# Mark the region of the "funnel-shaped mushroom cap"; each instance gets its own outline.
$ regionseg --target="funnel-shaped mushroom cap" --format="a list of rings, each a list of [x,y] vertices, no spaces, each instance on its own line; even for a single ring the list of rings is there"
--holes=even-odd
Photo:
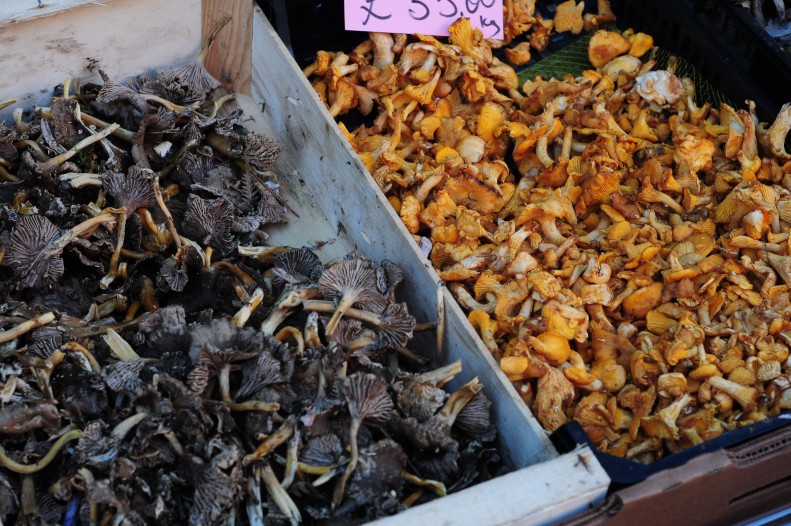
[[[388,260],[384,260],[381,265],[376,269],[377,285],[379,292],[385,296],[389,302],[394,302],[395,289],[403,280],[403,271],[398,265]]]
[[[102,87],[96,97],[96,102],[100,104],[103,111],[109,115],[125,118],[130,117],[139,119],[146,115],[148,109],[147,104],[144,98],[130,87],[107,80]]]
[[[102,372],[102,376],[106,384],[115,392],[133,392],[139,387],[143,385],[142,373],[151,360],[144,358],[139,358],[121,361],[106,366]]]
[[[414,317],[409,314],[407,304],[405,303],[393,303],[388,305],[381,315],[381,322],[376,331],[376,339],[374,345],[378,348],[396,348],[405,346],[411,340],[416,321]]]
[[[18,157],[18,153],[14,143],[20,138],[14,129],[6,127],[4,123],[0,123],[0,158],[10,161],[14,161]]]
[[[342,391],[347,401],[350,414],[353,419],[382,423],[386,422],[394,413],[394,406],[388,390],[388,384],[378,376],[368,373],[356,373],[346,378],[342,387]]]
[[[108,173],[102,176],[103,188],[115,201],[116,207],[126,209],[129,216],[138,208],[151,206],[155,201],[151,172],[132,166],[126,175],[118,173]]]
[[[215,89],[220,86],[220,82],[210,75],[206,69],[200,61],[195,61],[179,66],[157,70],[157,80],[165,84],[176,83],[194,92],[201,92],[205,94]]]
[[[229,200],[223,197],[212,200],[205,200],[192,193],[188,199],[187,208],[184,218],[183,225],[184,233],[188,236],[197,240],[207,246],[211,246],[224,255],[234,250],[238,242],[231,233],[234,214],[234,206]]]
[[[490,414],[491,402],[483,392],[479,392],[470,400],[458,414],[454,423],[454,427],[471,437],[480,437],[486,434],[490,427],[491,423]]]
[[[306,247],[293,249],[283,254],[279,254],[273,258],[274,267],[273,271],[277,277],[275,282],[283,282],[291,284],[316,283],[319,279],[324,271],[324,267],[316,254]]]
[[[45,217],[37,215],[23,215],[19,219],[10,237],[3,263],[11,267],[19,279],[17,288],[39,288],[55,284],[64,273],[64,266],[63,261],[60,257],[63,247],[57,240],[61,236],[58,228]]]
[[[319,280],[320,293],[326,297],[335,298],[339,300],[338,308],[331,318],[326,327],[327,333],[332,335],[340,318],[349,307],[353,307],[372,312],[379,313],[386,307],[386,300],[376,288],[376,273],[373,264],[368,260],[360,258],[351,258],[339,261],[324,272]]]
[[[269,170],[278,160],[280,153],[280,147],[277,141],[267,136],[254,133],[250,133],[245,136],[245,142],[242,154],[244,159],[254,166],[262,170]]]
[[[343,453],[343,447],[340,439],[335,434],[330,433],[311,438],[307,443],[300,456],[300,461],[308,465],[317,466],[329,466],[337,463]]]
[[[407,460],[407,456],[399,444],[390,439],[383,439],[360,452],[357,468],[352,476],[349,486],[349,495],[360,505],[366,505],[378,498],[388,495],[392,492],[399,494],[405,480],[404,475]]]
[[[241,450],[234,444],[229,445],[221,444],[223,446],[218,454],[207,463],[197,468],[194,479],[195,492],[189,520],[190,524],[218,524],[222,522],[223,517],[227,517],[238,503],[242,492]]]
[[[240,387],[236,395],[236,400],[243,400],[253,395],[261,389],[269,385],[286,381],[281,372],[281,363],[266,351],[259,354],[254,366],[248,376]]]

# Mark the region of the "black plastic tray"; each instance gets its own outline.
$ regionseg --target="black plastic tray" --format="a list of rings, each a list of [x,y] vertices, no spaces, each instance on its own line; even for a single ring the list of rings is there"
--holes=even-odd
[[[593,444],[579,423],[573,422],[566,424],[550,435],[551,440],[560,454],[572,451],[579,445],[589,445],[611,480],[610,491],[616,491],[624,487],[643,481],[651,475],[666,469],[677,467],[700,455],[713,451],[734,446],[763,435],[769,432],[791,424],[791,412],[787,411],[777,416],[740,428],[726,432],[719,436],[695,446],[676,452],[650,464],[645,464],[601,452]]]
[[[682,58],[694,68],[696,77],[703,80],[718,91],[717,96],[740,109],[747,99],[756,101],[759,118],[772,122],[783,102],[791,101],[791,66],[777,63],[767,76],[777,78],[777,89],[768,94],[764,87],[773,83],[751,70],[752,63],[760,64],[755,55],[745,55],[747,47],[716,34],[723,29],[700,4],[712,0],[610,0],[620,29],[632,28],[652,35],[657,46]],[[317,50],[350,50],[366,38],[364,33],[343,30],[343,0],[257,0],[302,68],[314,61]],[[597,458],[613,481],[613,490],[639,482],[658,471],[684,464],[698,455],[741,443],[791,423],[791,413],[787,413],[726,433],[717,438],[670,455],[659,461],[647,465],[596,451]],[[572,421],[550,436],[557,449],[562,453],[573,450],[578,444],[592,444],[579,424]],[[531,61],[516,71],[525,69],[578,41],[585,35],[553,34],[546,50],[534,53]],[[546,18],[553,18],[555,7],[559,1],[537,2],[537,10]],[[759,43],[751,33],[746,32],[739,37],[750,41],[760,55],[765,44]],[[596,0],[585,0],[585,12],[596,12]],[[721,16],[740,20],[738,10],[728,10]],[[753,66],[766,73],[763,66]],[[718,0],[725,4],[730,0]]]

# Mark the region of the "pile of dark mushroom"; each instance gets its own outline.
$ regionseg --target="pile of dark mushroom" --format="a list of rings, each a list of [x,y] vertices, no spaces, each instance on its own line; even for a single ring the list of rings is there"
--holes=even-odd
[[[402,276],[398,266],[351,255],[325,267],[310,249],[266,246],[266,225],[287,221],[289,212],[272,169],[280,151],[276,140],[246,130],[239,111],[225,111],[234,95],[217,96],[217,84],[197,62],[121,84],[105,77],[102,86],[67,82],[57,88],[50,107],[13,111],[13,120],[0,128],[0,523],[126,524],[169,523],[212,524],[357,523],[393,513],[497,475],[504,470],[495,447],[488,402],[476,378],[449,394],[442,387],[461,372],[460,362],[433,369],[420,354],[409,349],[416,321],[394,295]]]

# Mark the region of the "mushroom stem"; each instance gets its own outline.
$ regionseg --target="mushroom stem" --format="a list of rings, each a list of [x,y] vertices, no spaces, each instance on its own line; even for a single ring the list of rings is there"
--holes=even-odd
[[[221,396],[221,400],[227,404],[233,403],[233,399],[230,394],[230,374],[231,364],[227,363],[218,371],[218,379],[220,392]]]
[[[300,473],[315,475],[324,475],[336,469],[338,466],[337,464],[322,466],[317,466],[306,464],[302,462],[297,462],[297,471]]]
[[[115,214],[111,213],[104,213],[86,220],[75,226],[70,230],[68,235],[72,238],[82,237],[82,236],[93,232],[98,225],[111,222],[115,219]]]
[[[449,382],[458,374],[462,371],[462,365],[461,360],[458,360],[439,368],[416,376],[412,381],[418,384],[430,384],[437,387],[441,387]]]
[[[293,289],[284,291],[266,320],[262,323],[261,330],[264,334],[271,335],[280,324],[287,317],[291,310],[308,300],[316,297],[319,293],[318,288],[312,287],[294,290]]]
[[[345,491],[345,487],[355,468],[359,457],[357,438],[358,432],[362,421],[357,418],[352,418],[349,431],[350,451],[350,456],[348,464],[346,465],[343,473],[334,490],[331,506],[332,510],[336,510],[343,499]]]
[[[295,422],[293,418],[289,418],[273,433],[268,437],[258,446],[254,452],[244,457],[242,465],[247,466],[263,458],[291,437],[295,429]]]
[[[242,402],[227,402],[226,404],[231,411],[242,412],[260,411],[267,412],[273,412],[280,409],[280,405],[275,402],[269,403],[256,400],[249,400]]]
[[[124,322],[128,322],[134,319],[138,311],[142,304],[140,301],[134,301],[128,308],[124,318]]]
[[[303,300],[302,305],[305,310],[326,313],[333,313],[337,312],[337,308],[332,301],[324,300]],[[352,308],[348,308],[344,314],[349,318],[355,319],[376,326],[381,325],[381,317],[373,313]],[[331,335],[328,322],[326,333]]]
[[[25,147],[29,147],[33,149],[39,157],[44,160],[49,161],[50,157],[46,154],[39,144],[34,141],[27,139],[22,139],[13,144],[18,149]]]
[[[429,487],[437,496],[443,497],[447,495],[447,490],[444,484],[438,481],[428,479],[424,479],[406,471],[404,475],[405,480],[410,483],[419,487]]]
[[[46,161],[37,167],[40,171],[48,171],[65,162],[72,157],[88,146],[106,137],[121,126],[117,124],[113,124],[94,135],[87,137],[79,142],[70,149],[63,153]]]
[[[245,272],[237,265],[233,263],[226,261],[218,261],[210,265],[213,267],[218,267],[223,268],[229,271],[236,277],[245,285],[249,285],[256,284],[256,282],[250,275]]]
[[[325,333],[329,335],[333,334],[342,317],[351,307],[355,301],[356,297],[350,297],[344,294],[341,298],[337,306],[330,319],[325,327]]]
[[[298,449],[300,441],[299,436],[299,431],[297,430],[289,441],[288,443],[286,461],[283,480],[281,483],[286,490],[291,485],[297,473],[298,455]]]
[[[209,113],[208,118],[212,119],[216,116],[223,105],[227,102],[235,99],[235,94],[233,93],[224,95],[215,101],[211,112]]]
[[[37,463],[29,465],[19,463],[9,458],[1,448],[0,451],[0,463],[9,470],[19,474],[33,474],[43,469],[51,463],[66,443],[80,438],[82,432],[79,430],[71,430],[60,437],[53,445],[44,457]]]
[[[22,181],[22,179],[13,174],[12,174],[5,169],[1,164],[0,166],[0,177],[1,177],[6,180],[12,182],[18,182]]]
[[[240,328],[244,326],[252,314],[262,302],[264,295],[262,288],[256,288],[252,296],[251,295],[245,304],[233,317],[232,321],[235,326]]]
[[[63,347],[64,350],[69,351],[75,351],[80,353],[85,356],[89,363],[92,369],[92,372],[99,374],[102,370],[102,368],[96,359],[90,351],[85,347],[79,343],[75,341],[71,341],[66,343]]]
[[[125,129],[116,124],[112,125],[98,118],[80,111],[80,119],[86,124],[94,126],[101,129],[106,129],[112,126],[118,126],[110,133],[114,136],[127,142],[131,142],[134,138],[136,134],[133,132]]]
[[[118,216],[116,228],[116,245],[110,260],[110,264],[108,273],[100,282],[100,287],[106,289],[110,284],[118,275],[118,265],[125,238],[127,213],[122,213]]]
[[[123,420],[113,428],[111,433],[112,437],[121,442],[133,428],[147,417],[147,414],[143,412],[139,412]]]
[[[11,98],[0,101],[0,109],[2,109],[6,107],[16,103],[16,99],[12,98]]]
[[[288,247],[280,246],[269,247],[259,246],[255,246],[245,247],[240,245],[237,250],[240,255],[245,256],[252,257],[264,263],[270,264],[274,256],[285,253],[289,251]]]
[[[292,526],[298,525],[301,521],[301,516],[297,506],[280,483],[268,463],[264,463],[256,472],[264,481],[267,491],[274,502],[280,510],[289,520]]]
[[[273,337],[282,343],[292,339],[297,343],[297,350],[296,355],[300,357],[303,356],[305,344],[302,333],[297,328],[289,326],[283,328]]]
[[[153,187],[156,200],[165,217],[169,227],[170,232],[178,250],[182,247],[182,242],[175,226],[172,216],[163,199],[161,187],[159,183],[159,176],[158,174],[154,176]]]
[[[23,322],[6,331],[0,332],[0,343],[8,342],[34,329],[47,324],[55,320],[55,316],[53,312],[49,312]]]
[[[91,173],[68,172],[59,175],[59,180],[64,183],[68,183],[73,188],[80,188],[86,186],[102,186],[102,181],[99,174]]]
[[[142,304],[147,312],[152,312],[158,310],[159,307],[154,296],[155,291],[152,280],[146,276],[143,281],[143,285],[140,297]]]
[[[211,266],[211,260],[213,253],[213,248],[210,246],[206,248],[205,253],[204,265],[204,269],[209,269]]]
[[[425,365],[429,362],[427,359],[406,348],[402,347],[397,347],[396,351],[407,359],[420,365]]]
[[[445,422],[448,426],[452,426],[459,413],[467,404],[467,403],[483,389],[483,384],[479,383],[477,376],[469,382],[458,389],[452,394],[438,414],[438,417]]]
[[[103,337],[104,341],[107,343],[115,357],[122,361],[137,359],[141,358],[124,339],[114,330],[108,328],[106,333]]]

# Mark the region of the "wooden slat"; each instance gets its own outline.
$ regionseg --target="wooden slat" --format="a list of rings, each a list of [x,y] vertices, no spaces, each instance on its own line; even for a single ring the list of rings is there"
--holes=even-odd
[[[435,320],[438,288],[441,281],[352,149],[262,13],[258,10],[254,20],[253,77],[253,98],[263,106],[265,115],[283,144],[296,146],[292,152],[285,148],[282,156],[291,157],[300,181],[286,181],[286,184],[302,184],[316,192],[327,191],[318,195],[318,203],[327,219],[367,256],[376,259],[389,258],[402,266],[409,282],[401,291],[419,322]],[[493,402],[495,420],[507,459],[516,467],[528,466],[557,456],[545,433],[525,406],[470,326],[455,302],[446,292],[448,318],[445,343],[445,360],[462,359],[465,371],[450,385],[451,389],[476,374],[485,387],[485,391]],[[434,347],[431,338],[424,338],[419,344]]]
[[[202,38],[205,43],[208,38],[220,25],[225,24],[219,31],[204,61],[204,65],[210,73],[222,83],[225,88],[241,93],[249,94],[251,81],[253,0],[202,0]]]
[[[385,519],[374,522],[375,526],[419,525],[486,526],[517,525],[537,525],[550,524],[574,515],[586,509],[589,503],[602,501],[607,490],[609,479],[589,448],[585,447],[561,456],[552,461],[539,464],[493,479],[484,483],[427,503]]]

